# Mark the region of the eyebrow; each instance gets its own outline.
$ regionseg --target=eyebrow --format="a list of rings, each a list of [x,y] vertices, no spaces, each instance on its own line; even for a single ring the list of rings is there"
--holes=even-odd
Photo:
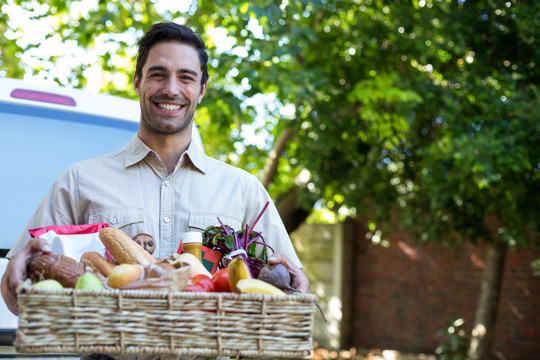
[[[155,66],[150,66],[147,71],[147,73],[154,71],[165,71],[167,70],[166,67],[159,65],[153,65]],[[196,71],[188,69],[180,69],[177,73],[183,74],[185,73],[190,74],[196,77],[198,77],[199,74]]]

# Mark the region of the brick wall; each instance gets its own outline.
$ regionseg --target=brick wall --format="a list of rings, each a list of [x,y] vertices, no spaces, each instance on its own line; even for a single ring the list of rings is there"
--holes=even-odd
[[[352,271],[350,283],[352,288],[349,298],[344,300],[344,306],[350,306],[349,322],[344,324],[345,344],[365,348],[380,348],[416,353],[420,352],[433,354],[436,347],[443,340],[435,336],[437,331],[446,327],[449,320],[463,317],[468,336],[473,322],[477,303],[484,257],[484,247],[464,244],[450,250],[441,244],[429,244],[422,247],[415,246],[402,234],[392,235],[389,248],[371,244],[365,239],[360,230],[355,242],[355,254],[344,268]],[[530,261],[540,257],[540,250],[508,250],[505,265],[505,272],[498,314],[493,359],[517,360],[522,359],[540,359],[540,278],[533,276]],[[348,248],[344,245],[345,254]]]

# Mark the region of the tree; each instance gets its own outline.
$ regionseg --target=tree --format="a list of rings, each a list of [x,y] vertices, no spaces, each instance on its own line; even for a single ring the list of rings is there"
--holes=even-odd
[[[296,109],[295,117],[284,123],[298,135],[284,153],[282,173],[295,169],[308,169],[312,175],[303,196],[309,200],[324,199],[326,206],[373,214],[371,219],[383,227],[388,213],[398,211],[402,225],[414,227],[421,241],[484,241],[489,243],[485,268],[469,354],[471,358],[485,359],[489,354],[496,318],[505,254],[508,245],[519,246],[538,245],[538,198],[539,172],[537,151],[539,144],[538,85],[538,73],[535,54],[538,44],[536,5],[508,1],[502,6],[494,2],[438,1],[397,2],[388,5],[382,2],[298,2],[281,6],[271,1],[260,7],[253,5],[245,10],[261,23],[266,36],[254,39],[243,26],[228,28],[230,34],[251,46],[237,67],[252,86],[246,95],[270,91],[275,93],[282,104],[293,104]],[[295,192],[288,192],[286,198],[289,205]],[[286,177],[288,188],[292,187],[292,177]],[[246,24],[241,19],[235,19],[234,24]]]
[[[167,20],[183,21],[200,32],[209,45],[211,86],[196,117],[210,154],[258,174],[278,203],[290,230],[308,216],[316,201],[344,216],[367,214],[382,231],[398,224],[388,222],[388,213],[396,214],[400,226],[412,228],[420,242],[442,241],[450,245],[459,241],[488,242],[487,261],[469,354],[472,359],[487,358],[495,321],[505,253],[508,246],[538,246],[540,175],[538,152],[540,144],[538,40],[539,36],[538,4],[518,1],[421,0],[385,2],[377,0],[195,1],[186,12],[157,11],[150,3],[139,1],[103,1],[79,16],[69,16],[71,1],[13,1],[17,4],[35,9],[35,3],[47,4],[47,11],[36,12],[36,18],[55,16],[57,26],[46,38],[60,36],[63,42],[74,40],[82,49],[93,49],[100,42],[110,43],[115,52],[104,52],[101,64],[105,71],[103,90],[134,98],[130,85],[119,89],[111,80],[121,78],[129,85],[133,64],[125,61],[132,56],[135,38],[154,21]],[[19,48],[13,36],[8,36],[0,56],[0,69],[10,76],[21,77],[23,66],[13,62],[13,57],[35,45]],[[85,71],[93,64],[84,63],[74,69],[70,77],[56,81],[78,87],[86,85]],[[226,49],[211,35],[222,31],[234,45]],[[248,140],[244,134],[250,129],[260,136],[260,144]],[[5,16],[0,19],[0,30],[5,30]],[[122,47],[114,47],[120,34]],[[42,61],[54,64],[55,57]]]

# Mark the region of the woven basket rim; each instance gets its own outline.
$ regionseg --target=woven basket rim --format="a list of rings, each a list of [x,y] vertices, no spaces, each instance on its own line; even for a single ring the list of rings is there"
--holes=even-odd
[[[129,289],[114,289],[92,290],[85,290],[69,288],[59,289],[46,289],[34,288],[27,283],[25,283],[17,289],[17,294],[33,294],[37,295],[58,294],[78,296],[103,296],[114,297],[121,296],[125,298],[149,298],[164,299],[172,297],[186,299],[223,299],[246,300],[281,300],[303,302],[309,303],[318,301],[318,296],[311,293],[292,293],[285,296],[281,295],[246,293],[222,292],[189,292],[181,291],[159,290]]]

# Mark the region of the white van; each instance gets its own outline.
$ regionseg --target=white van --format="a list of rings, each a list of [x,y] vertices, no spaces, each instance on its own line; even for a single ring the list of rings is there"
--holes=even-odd
[[[0,152],[2,156],[0,184],[0,277],[4,272],[8,261],[5,256],[17,238],[48,189],[65,168],[78,161],[119,150],[125,146],[137,131],[139,126],[140,110],[138,101],[81,90],[38,85],[15,79],[0,78]],[[12,344],[14,331],[17,327],[17,318],[10,313],[0,296],[0,345]],[[193,141],[202,149],[202,142],[197,127],[193,126]]]

